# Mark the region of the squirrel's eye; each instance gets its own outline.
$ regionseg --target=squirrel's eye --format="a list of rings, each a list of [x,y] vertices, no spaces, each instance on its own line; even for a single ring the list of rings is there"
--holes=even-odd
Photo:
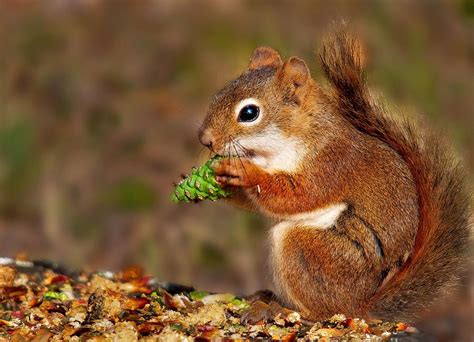
[[[250,122],[254,121],[258,118],[260,111],[259,107],[254,104],[250,104],[245,106],[240,110],[238,117],[238,121],[241,122]]]

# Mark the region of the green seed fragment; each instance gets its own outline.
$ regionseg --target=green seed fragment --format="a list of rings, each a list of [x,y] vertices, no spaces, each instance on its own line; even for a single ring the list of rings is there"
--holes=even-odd
[[[42,296],[47,300],[54,300],[56,299],[62,301],[68,300],[68,298],[66,294],[60,292],[52,291],[48,291]]]
[[[190,292],[189,295],[190,298],[195,301],[200,300],[209,295],[209,293],[205,291],[200,291],[197,290]]]

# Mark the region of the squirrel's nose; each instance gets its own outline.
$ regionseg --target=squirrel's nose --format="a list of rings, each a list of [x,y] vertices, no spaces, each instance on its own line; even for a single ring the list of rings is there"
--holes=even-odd
[[[202,144],[207,147],[211,149],[213,144],[213,137],[209,129],[199,130],[199,139]]]

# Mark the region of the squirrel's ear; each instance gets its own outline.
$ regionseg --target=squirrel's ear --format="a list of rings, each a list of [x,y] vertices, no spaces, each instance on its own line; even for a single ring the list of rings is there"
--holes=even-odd
[[[253,53],[249,67],[250,70],[258,69],[264,67],[272,67],[279,68],[283,63],[281,58],[277,51],[269,47],[258,47]]]
[[[290,57],[284,64],[278,74],[278,78],[281,83],[282,87],[286,88],[288,92],[288,97],[298,103],[300,103],[300,97],[302,96],[305,86],[311,77],[309,69],[306,64],[303,60],[297,57]]]

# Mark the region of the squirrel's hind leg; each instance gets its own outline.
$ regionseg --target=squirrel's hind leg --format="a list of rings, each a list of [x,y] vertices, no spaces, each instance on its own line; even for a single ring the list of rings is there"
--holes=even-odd
[[[365,317],[364,306],[367,299],[376,289],[380,281],[378,271],[367,257],[362,244],[354,240],[339,229],[334,228],[320,229],[316,227],[302,226],[290,221],[283,221],[272,228],[272,256],[274,284],[277,294],[285,301],[287,305],[300,311],[304,318],[312,320],[324,319],[340,313],[355,317]]]

